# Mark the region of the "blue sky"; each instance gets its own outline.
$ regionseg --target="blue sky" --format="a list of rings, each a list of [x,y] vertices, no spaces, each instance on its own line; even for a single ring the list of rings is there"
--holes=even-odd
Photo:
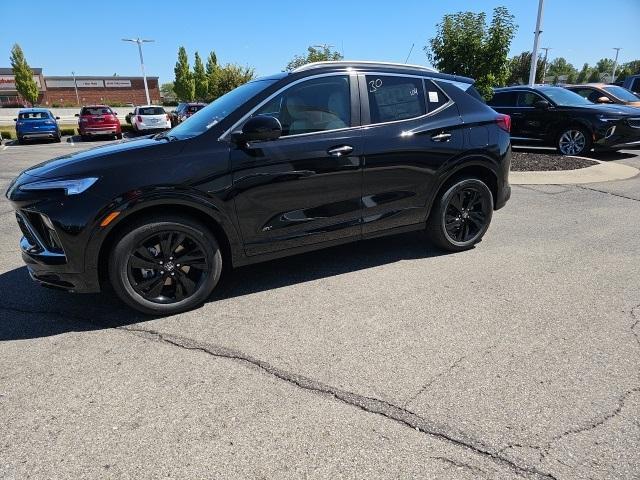
[[[213,48],[221,62],[234,62],[255,67],[259,75],[281,71],[293,55],[304,52],[308,45],[328,43],[343,51],[347,59],[354,59],[404,62],[411,45],[416,43],[408,63],[426,64],[423,47],[444,14],[464,10],[485,11],[489,13],[496,6],[505,5],[515,16],[519,29],[512,45],[512,55],[532,48],[538,0],[409,0],[390,2],[375,0],[326,0],[311,2],[282,0],[278,2],[245,0],[241,2],[223,2],[200,0],[169,2],[151,0],[92,2],[58,0],[54,2],[39,2],[25,10],[26,2],[2,2],[0,34],[0,66],[9,66],[10,47],[16,42],[22,45],[31,67],[43,67],[46,75],[69,75],[73,69],[77,75],[139,75],[139,62],[135,45],[122,42],[119,38],[140,36],[157,40],[144,48],[147,74],[160,76],[161,82],[172,81],[178,46],[185,45],[191,58],[197,49],[203,57]],[[579,68],[585,62],[592,64],[602,57],[614,57],[613,47],[623,47],[619,58],[622,62],[640,58],[640,0],[545,0],[542,46],[552,47],[550,57],[563,56]]]

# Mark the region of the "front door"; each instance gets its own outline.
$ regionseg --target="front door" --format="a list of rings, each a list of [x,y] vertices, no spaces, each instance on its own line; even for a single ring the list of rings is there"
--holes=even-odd
[[[252,115],[272,115],[279,119],[283,128],[283,135],[275,141],[253,142],[247,147],[231,147],[230,154],[233,176],[236,211],[247,255],[254,255],[322,243],[361,237],[362,144],[356,76],[331,73],[296,82],[264,103]]]

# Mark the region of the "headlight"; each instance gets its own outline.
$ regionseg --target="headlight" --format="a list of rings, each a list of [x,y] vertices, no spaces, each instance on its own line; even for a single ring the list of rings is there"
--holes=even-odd
[[[69,179],[47,180],[40,181],[24,184],[19,187],[19,190],[24,191],[53,190],[64,190],[66,195],[74,195],[82,193],[92,186],[98,179],[97,177],[88,177],[90,178],[74,179]]]

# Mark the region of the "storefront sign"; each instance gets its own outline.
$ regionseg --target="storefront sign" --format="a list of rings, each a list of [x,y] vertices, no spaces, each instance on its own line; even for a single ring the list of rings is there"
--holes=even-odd
[[[15,79],[14,75],[0,75],[0,90],[11,90],[16,91],[15,83]],[[34,74],[33,78],[37,85],[40,90],[41,88],[40,77],[35,75]]]

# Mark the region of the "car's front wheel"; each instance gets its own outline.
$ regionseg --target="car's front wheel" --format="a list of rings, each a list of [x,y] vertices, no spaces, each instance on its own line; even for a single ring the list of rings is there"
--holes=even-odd
[[[126,304],[143,313],[155,315],[167,315],[189,310],[203,303],[211,293],[219,281],[222,269],[222,258],[220,249],[215,237],[206,226],[195,220],[176,216],[162,215],[147,218],[132,225],[120,234],[112,250],[109,261],[109,275],[112,286],[117,294]]]
[[[582,127],[567,127],[560,132],[557,138],[556,146],[559,152],[563,155],[579,156],[588,153],[591,149],[592,146],[591,137],[586,129]]]
[[[448,185],[436,200],[427,222],[427,233],[431,241],[440,248],[450,251],[463,251],[471,248],[482,239],[488,228],[491,221],[494,205],[493,195],[488,187],[482,180],[475,178],[460,178]]]

